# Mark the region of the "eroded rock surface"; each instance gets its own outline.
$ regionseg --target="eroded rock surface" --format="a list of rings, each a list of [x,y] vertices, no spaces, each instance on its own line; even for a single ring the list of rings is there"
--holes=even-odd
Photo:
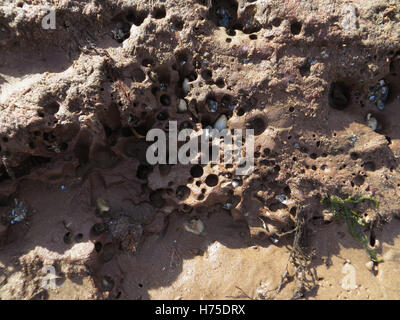
[[[380,201],[378,211],[364,204],[365,221],[379,225],[399,216],[400,98],[400,6],[398,1],[371,0],[345,1],[272,1],[217,0],[163,1],[59,1],[3,1],[0,5],[0,150],[2,160],[0,170],[0,267],[7,271],[0,273],[0,298],[43,298],[38,273],[45,264],[55,264],[67,279],[79,276],[90,288],[80,298],[139,298],[123,286],[129,262],[117,260],[141,254],[141,244],[156,236],[163,237],[172,219],[183,219],[177,232],[186,232],[183,224],[191,219],[207,219],[214,215],[231,215],[233,222],[244,228],[246,241],[262,241],[266,246],[275,244],[273,240],[294,228],[296,211],[304,212],[308,229],[316,231],[332,221],[331,213],[321,203],[322,195],[353,196],[369,195]],[[236,176],[237,164],[149,165],[145,156],[149,144],[144,137],[151,128],[168,131],[169,121],[178,121],[178,129],[191,128],[197,131],[222,122],[230,129],[255,129],[255,171],[249,176]],[[27,215],[10,225],[15,198],[27,204]],[[42,29],[42,20],[48,13],[45,8],[55,10],[56,29]],[[184,258],[192,258],[198,254],[188,253]]]

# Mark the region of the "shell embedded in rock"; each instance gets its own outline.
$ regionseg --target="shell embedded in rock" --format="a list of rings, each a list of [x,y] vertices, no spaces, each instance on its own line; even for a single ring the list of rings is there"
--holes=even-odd
[[[378,122],[376,118],[373,117],[371,113],[368,113],[367,118],[367,123],[370,128],[374,131],[376,130],[378,126]]]
[[[232,180],[232,187],[235,188],[239,186],[240,185],[240,181],[238,180],[234,180],[236,179]]]
[[[223,114],[217,119],[214,125],[214,128],[220,131],[221,131],[227,128],[227,123],[228,119],[227,119],[226,115]]]
[[[189,81],[189,79],[187,78],[185,78],[182,84],[182,88],[185,94],[188,94],[190,90]]]
[[[365,264],[366,268],[370,271],[372,271],[374,266],[374,262],[372,261],[370,261]]]
[[[104,199],[99,197],[96,201],[96,205],[97,213],[101,215],[110,211],[110,208],[107,203]]]
[[[194,234],[199,235],[204,231],[204,226],[203,222],[199,219],[192,219],[192,220],[184,222],[184,224],[183,225],[185,230]]]
[[[278,210],[273,212],[268,210],[266,210],[263,215],[268,218],[274,221],[284,224],[288,223],[288,222],[290,219],[290,215],[288,211],[284,210]]]
[[[187,103],[184,99],[180,99],[178,104],[177,109],[178,113],[182,113],[186,112],[188,108]]]

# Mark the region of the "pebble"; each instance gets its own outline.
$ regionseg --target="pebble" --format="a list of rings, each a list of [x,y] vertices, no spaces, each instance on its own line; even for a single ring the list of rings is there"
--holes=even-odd
[[[227,203],[223,205],[223,208],[229,210],[233,208],[233,205],[231,203]]]
[[[374,262],[372,261],[370,261],[365,264],[366,268],[370,271],[372,271],[374,266]]]
[[[378,126],[378,122],[376,118],[373,117],[371,113],[368,113],[367,118],[367,123],[368,127],[369,127],[374,131],[376,130]]]
[[[188,94],[190,90],[189,83],[189,79],[187,78],[185,78],[182,85],[182,88],[185,94]]]
[[[194,234],[199,235],[204,231],[204,226],[203,222],[199,219],[192,219],[192,220],[185,222],[184,223],[184,228],[185,230]]]
[[[110,208],[106,201],[102,198],[98,197],[96,201],[96,207],[98,214],[103,215],[104,213],[108,213],[110,210]]]
[[[226,115],[222,114],[217,120],[214,125],[214,128],[220,131],[226,129],[227,127],[227,123],[228,119],[227,119]]]
[[[276,244],[280,241],[279,240],[271,236],[271,237],[268,238],[275,244]]]
[[[188,107],[187,108],[187,103],[184,99],[180,99],[178,104],[177,109],[178,113],[183,113],[187,111]]]
[[[233,180],[232,183],[233,188],[235,188],[239,186],[240,184],[241,183],[237,180]]]
[[[274,198],[283,204],[286,204],[287,202],[287,197],[284,195],[278,195]]]

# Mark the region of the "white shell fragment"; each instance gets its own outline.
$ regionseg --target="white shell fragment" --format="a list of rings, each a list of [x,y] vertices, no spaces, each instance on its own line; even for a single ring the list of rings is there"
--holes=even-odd
[[[186,77],[183,81],[182,86],[182,88],[185,94],[189,93],[190,89],[189,83],[189,79],[187,78]]]
[[[178,113],[182,113],[186,112],[188,108],[187,103],[184,99],[180,99],[178,104],[177,109]]]
[[[378,122],[376,118],[373,117],[371,113],[368,113],[367,118],[367,125],[374,131],[376,130],[378,126]]]
[[[226,115],[221,115],[216,121],[214,125],[214,128],[220,131],[221,131],[227,128],[227,123],[228,119],[227,119]]]
[[[287,202],[287,197],[284,195],[278,195],[274,198],[283,204],[286,204]]]
[[[223,205],[223,208],[229,210],[233,208],[233,205],[231,203],[227,203]]]
[[[370,261],[365,264],[366,268],[370,271],[372,271],[374,266],[374,262],[372,261]]]
[[[235,188],[239,186],[240,185],[240,181],[236,180],[232,180],[232,184],[233,188]]]
[[[199,219],[192,219],[192,220],[184,222],[184,224],[183,225],[185,230],[194,234],[199,235],[204,231],[204,226],[203,222]]]
[[[98,197],[96,201],[96,205],[98,213],[101,214],[106,213],[110,211],[110,208],[106,201],[102,198]]]

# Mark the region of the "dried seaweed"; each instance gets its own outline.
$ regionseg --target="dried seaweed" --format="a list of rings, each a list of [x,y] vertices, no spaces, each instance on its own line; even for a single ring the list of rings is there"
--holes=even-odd
[[[357,204],[364,200],[368,200],[373,202],[376,208],[378,208],[379,204],[377,200],[372,197],[362,196],[357,198],[349,197],[343,200],[337,197],[325,195],[322,200],[322,203],[329,204],[333,213],[335,218],[340,220],[344,220],[347,224],[350,232],[353,237],[361,242],[369,255],[372,261],[378,263],[384,261],[378,258],[375,250],[370,248],[368,244],[368,239],[363,230],[366,225],[363,219],[363,216],[350,208],[348,204]]]

